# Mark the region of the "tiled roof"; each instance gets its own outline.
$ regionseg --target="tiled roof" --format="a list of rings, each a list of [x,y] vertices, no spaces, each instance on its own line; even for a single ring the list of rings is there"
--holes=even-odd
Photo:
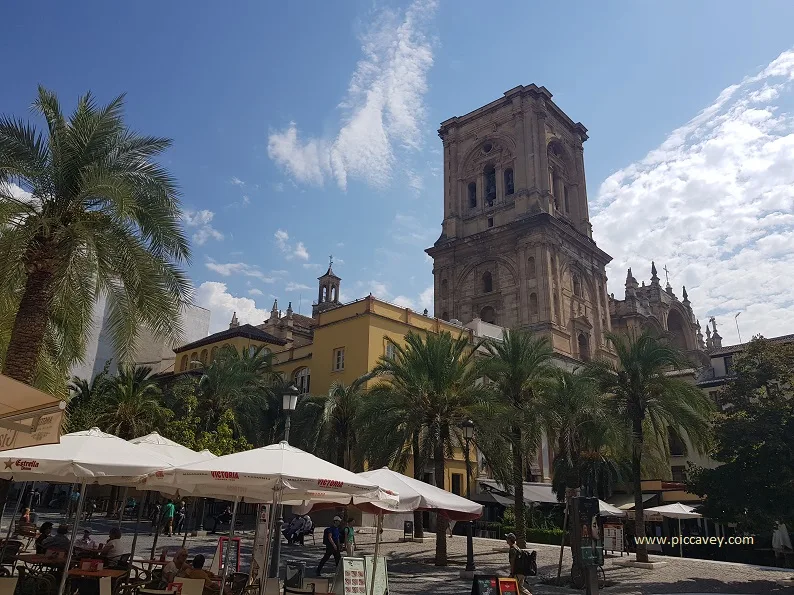
[[[304,327],[311,328],[317,325],[317,320],[311,317],[306,316],[298,314],[293,314],[293,320],[295,325]]]
[[[724,355],[739,352],[744,350],[745,344],[736,345],[726,346],[708,351],[709,356]],[[769,338],[767,340],[771,343],[777,344],[794,343],[794,334],[790,334],[782,336]]]
[[[237,337],[241,337],[264,342],[276,345],[286,345],[286,340],[274,336],[250,324],[244,324],[237,327],[230,328],[208,336],[183,346],[174,349],[175,352],[187,351],[222,341]]]

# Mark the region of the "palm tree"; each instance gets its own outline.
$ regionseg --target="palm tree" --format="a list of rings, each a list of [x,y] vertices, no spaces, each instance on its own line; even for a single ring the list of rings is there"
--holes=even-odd
[[[181,215],[175,182],[153,159],[171,145],[168,139],[138,135],[127,128],[123,120],[123,95],[100,108],[89,93],[80,98],[73,114],[67,120],[55,94],[40,86],[32,108],[46,120],[46,133],[39,132],[32,124],[0,116],[0,269],[0,287],[18,300],[3,364],[3,373],[28,384],[34,382],[42,353],[60,348],[60,357],[74,359],[82,355],[94,305],[101,295],[107,296],[113,344],[121,362],[132,352],[141,324],[159,337],[176,340],[181,333],[179,310],[189,300],[191,284],[179,266],[189,259],[189,246],[181,225]]]
[[[390,340],[394,348],[394,357],[381,357],[373,372],[384,379],[371,389],[361,416],[367,452],[373,453],[372,461],[376,463],[389,463],[403,470],[408,460],[409,452],[413,454],[414,477],[421,480],[425,462],[433,459],[435,480],[438,487],[444,488],[445,458],[452,456],[453,449],[464,444],[460,424],[468,418],[478,419],[488,405],[489,392],[477,382],[478,372],[474,359],[478,345],[472,346],[465,335],[456,339],[448,332],[423,336],[410,332],[405,338],[405,348]],[[446,519],[439,515],[437,519],[435,565],[447,565]]]
[[[511,452],[512,487],[514,499],[516,537],[521,548],[526,546],[526,519],[523,492],[524,471],[529,457],[535,453],[539,444],[542,427],[540,407],[543,388],[552,374],[550,363],[552,355],[551,347],[545,338],[539,338],[524,330],[504,331],[502,339],[489,341],[486,345],[491,357],[483,363],[483,371],[493,384],[492,388],[508,411],[509,425],[509,441]]]
[[[254,444],[262,443],[269,444],[273,437],[273,426],[281,416],[281,399],[279,388],[282,383],[280,375],[273,369],[273,355],[266,347],[261,346],[239,351],[228,345],[219,350],[217,357],[204,368],[197,389],[199,415],[202,420],[202,430],[213,431],[226,411],[232,411],[235,432],[244,434]]]
[[[108,361],[101,372],[96,375],[91,381],[74,376],[68,386],[70,393],[66,410],[67,426],[71,432],[89,429],[94,423],[98,410],[102,405],[102,398],[107,393],[110,383],[108,373],[110,361]]]
[[[172,415],[171,411],[161,405],[161,389],[155,380],[151,378],[152,368],[124,366],[119,369],[118,375],[109,380],[97,420],[100,428],[107,432],[128,440],[146,434],[163,426]]]
[[[599,360],[589,363],[588,372],[596,381],[601,392],[608,395],[611,414],[622,421],[624,430],[631,444],[631,469],[635,500],[635,538],[645,537],[644,510],[642,496],[642,483],[643,452],[649,440],[664,453],[668,451],[668,433],[672,430],[687,437],[694,448],[703,452],[707,445],[710,427],[711,402],[701,390],[683,379],[669,373],[688,365],[682,353],[663,338],[658,338],[648,330],[638,335],[625,336],[608,333],[607,337],[616,351],[617,361]],[[636,560],[642,562],[648,562],[647,545],[636,541]]]
[[[363,471],[364,457],[359,447],[357,421],[366,393],[366,382],[373,378],[373,374],[365,374],[347,385],[341,382],[334,382],[326,395],[304,397],[295,414],[295,429],[310,450],[342,467],[354,471]]]

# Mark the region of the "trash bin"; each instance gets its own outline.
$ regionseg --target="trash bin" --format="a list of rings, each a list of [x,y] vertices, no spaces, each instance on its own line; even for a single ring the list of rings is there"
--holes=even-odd
[[[412,521],[404,521],[404,539],[408,540],[413,538],[414,531],[413,530],[414,525]]]
[[[299,561],[287,561],[285,567],[285,586],[289,587],[302,589],[304,585],[304,581],[306,565],[305,562]]]

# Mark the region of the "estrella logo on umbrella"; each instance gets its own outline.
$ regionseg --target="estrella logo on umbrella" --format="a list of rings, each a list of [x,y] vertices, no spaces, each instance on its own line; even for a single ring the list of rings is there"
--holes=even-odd
[[[39,467],[39,463],[34,460],[26,460],[20,459],[14,460],[10,459],[4,463],[6,469],[11,469],[15,467],[22,471],[28,471]]]
[[[340,488],[344,485],[344,482],[338,480],[324,479],[318,479],[317,483],[319,487],[323,487]]]
[[[211,471],[211,475],[213,479],[224,480],[235,480],[239,479],[239,472],[219,471]]]

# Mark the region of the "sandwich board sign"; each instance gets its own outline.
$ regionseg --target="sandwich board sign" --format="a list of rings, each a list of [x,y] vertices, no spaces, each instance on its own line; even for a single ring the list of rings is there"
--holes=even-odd
[[[372,583],[373,566],[374,556],[369,555],[364,557],[365,563],[365,572],[367,595],[388,595],[389,591],[388,587],[387,564],[385,557],[379,555],[373,589],[370,593],[370,586]]]
[[[367,585],[365,567],[365,562],[364,558],[345,557],[341,557],[333,583],[332,593],[335,595],[367,595]]]

